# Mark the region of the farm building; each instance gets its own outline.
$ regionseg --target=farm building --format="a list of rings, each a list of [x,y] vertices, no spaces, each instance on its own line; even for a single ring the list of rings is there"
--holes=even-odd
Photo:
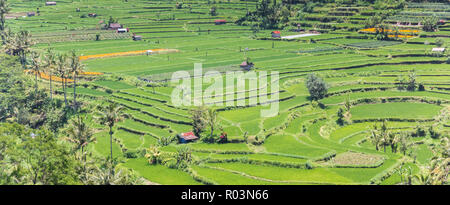
[[[116,30],[118,31],[116,32],[121,33],[126,33],[130,30],[124,28],[120,28]]]
[[[443,53],[445,50],[445,48],[434,48],[433,47],[432,52],[436,52]]]
[[[35,16],[37,14],[34,12],[28,12],[27,15],[29,17]]]
[[[227,21],[223,19],[218,19],[220,20],[215,20],[215,25],[220,25],[228,23],[227,22]]]
[[[272,37],[275,38],[281,38],[281,32],[279,31],[274,31],[272,32],[271,33]]]
[[[244,61],[240,64],[240,68],[248,71],[249,70],[254,66],[254,64],[250,62]]]
[[[113,30],[117,30],[121,28],[122,28],[121,24],[117,23],[111,23],[108,28],[108,29]]]
[[[52,6],[56,5],[56,2],[52,1],[48,2],[47,1],[45,5],[48,6]]]
[[[188,132],[186,133],[182,133],[178,135],[177,136],[179,140],[180,143],[188,143],[196,140],[199,138],[192,132]]]
[[[88,16],[91,17],[97,17],[97,14],[95,13],[89,13]]]
[[[136,35],[134,35],[133,38],[134,41],[138,41],[142,40],[142,36]]]

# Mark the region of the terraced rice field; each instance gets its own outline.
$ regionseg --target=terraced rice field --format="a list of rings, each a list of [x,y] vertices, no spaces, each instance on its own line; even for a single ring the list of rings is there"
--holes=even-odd
[[[106,102],[115,102],[125,107],[129,117],[116,125],[113,149],[115,156],[123,160],[121,166],[135,170],[141,176],[149,181],[160,184],[393,184],[400,183],[400,176],[393,171],[403,162],[410,164],[415,172],[419,172],[418,165],[425,165],[430,157],[429,145],[439,141],[429,137],[417,138],[417,164],[412,163],[412,158],[397,152],[378,150],[367,140],[371,128],[386,119],[389,130],[397,131],[414,131],[418,125],[440,125],[441,137],[448,137],[450,131],[448,121],[443,127],[436,118],[450,109],[450,68],[447,57],[428,55],[434,46],[423,42],[434,42],[434,38],[420,37],[431,33],[418,30],[411,39],[394,41],[378,41],[370,34],[356,32],[364,27],[364,22],[369,16],[357,12],[347,19],[353,23],[322,23],[319,17],[333,13],[333,6],[326,4],[296,23],[301,23],[306,30],[319,26],[321,35],[282,40],[269,38],[271,30],[262,30],[254,34],[249,26],[239,26],[233,23],[249,9],[254,10],[257,2],[235,0],[216,2],[218,16],[209,16],[209,1],[188,0],[183,3],[192,6],[192,11],[187,8],[175,9],[175,1],[149,1],[139,0],[127,2],[115,0],[93,1],[58,1],[58,6],[44,7],[42,1],[11,0],[15,6],[12,12],[28,12],[40,7],[41,16],[8,20],[12,28],[30,30],[36,39],[53,33],[64,40],[51,43],[38,43],[33,50],[44,50],[51,47],[60,53],[75,49],[85,57],[83,61],[87,71],[105,73],[101,76],[81,80],[77,93],[85,104],[100,104]],[[150,165],[145,157],[139,153],[135,158],[127,158],[125,153],[131,151],[141,153],[151,146],[157,144],[158,137],[168,137],[192,130],[191,106],[175,107],[171,99],[172,92],[176,85],[162,81],[156,86],[141,79],[158,79],[177,71],[191,71],[196,63],[203,63],[203,70],[239,70],[239,65],[247,56],[255,64],[254,71],[279,71],[280,99],[279,114],[273,117],[261,117],[262,105],[248,107],[218,106],[218,124],[233,140],[226,144],[197,142],[189,144],[195,161],[187,170],[173,169],[160,165]],[[99,20],[106,20],[112,15],[125,27],[144,38],[141,42],[129,39],[69,40],[65,32],[77,32],[87,34],[97,28]],[[311,100],[305,83],[307,74],[316,73],[329,85],[328,95],[315,105]],[[91,125],[101,130],[97,135],[98,142],[90,148],[98,155],[109,156],[108,132],[92,119]],[[412,91],[398,90],[398,77],[406,77],[413,72],[417,75],[416,82],[424,86],[425,91]],[[116,55],[110,58],[96,58],[113,53],[128,53],[153,49],[172,49],[178,51],[159,55]],[[343,125],[336,124],[338,110],[348,101],[352,104],[350,123]],[[330,162],[350,152],[362,153],[359,162],[344,162],[342,167]],[[234,90],[216,98],[217,102],[226,102],[226,96],[237,96],[242,93]],[[175,152],[179,144],[174,143],[160,148],[167,152]],[[247,142],[246,136],[265,140],[257,146]],[[243,93],[247,103],[252,97],[252,91],[246,83],[246,89]],[[97,18],[79,18],[83,13],[98,13]],[[450,31],[442,30],[444,40],[448,46]],[[226,19],[229,23],[222,25],[214,25],[215,19]],[[282,30],[282,36],[299,34],[288,30]],[[379,156],[382,162],[375,161],[370,156]],[[216,129],[214,134],[219,136],[220,130]],[[201,85],[205,90],[210,84]],[[81,12],[76,12],[74,8],[80,8]],[[450,24],[446,23],[443,27],[448,28]],[[93,113],[87,113],[91,118]]]

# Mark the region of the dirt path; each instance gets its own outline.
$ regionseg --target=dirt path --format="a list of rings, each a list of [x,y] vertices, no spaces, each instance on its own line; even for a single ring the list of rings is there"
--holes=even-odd
[[[319,34],[299,34],[297,35],[283,36],[282,39],[292,39],[311,36],[321,35]]]

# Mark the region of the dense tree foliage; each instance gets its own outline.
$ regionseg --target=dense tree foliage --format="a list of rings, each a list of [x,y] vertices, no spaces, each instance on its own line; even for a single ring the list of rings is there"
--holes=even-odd
[[[36,89],[34,84],[29,77],[25,75],[16,57],[4,55],[0,55],[0,122],[15,122],[29,126],[32,128],[37,128],[43,125],[48,125],[49,130],[56,131],[66,123],[71,113],[61,106],[61,102],[59,100],[51,101],[46,91],[42,89]]]
[[[323,81],[323,79],[314,74],[310,74],[309,76],[308,74],[306,85],[309,91],[311,99],[314,100],[318,100],[324,98],[327,93],[328,89],[328,85]]]

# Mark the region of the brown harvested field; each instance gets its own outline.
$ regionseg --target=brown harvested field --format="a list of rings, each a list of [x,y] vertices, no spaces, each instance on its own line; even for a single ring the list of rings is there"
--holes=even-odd
[[[381,155],[369,154],[353,152],[347,152],[345,153],[339,154],[331,161],[336,165],[372,165],[384,159]]]

